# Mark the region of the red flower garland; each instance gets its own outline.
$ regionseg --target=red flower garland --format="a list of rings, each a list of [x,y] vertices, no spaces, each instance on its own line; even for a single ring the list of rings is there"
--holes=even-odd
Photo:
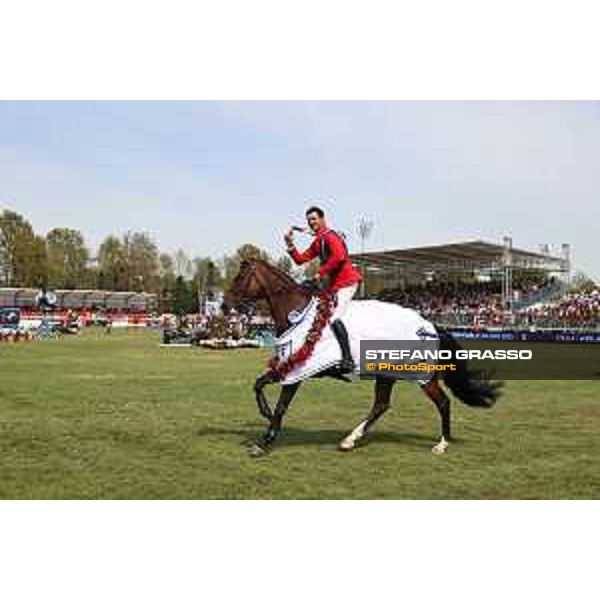
[[[319,294],[315,318],[308,333],[305,341],[303,345],[285,361],[281,361],[278,356],[273,357],[269,360],[268,365],[269,369],[267,373],[269,377],[272,381],[282,381],[292,371],[306,362],[311,356],[317,343],[320,339],[325,328],[329,322],[335,308],[333,294],[328,291],[324,291]]]

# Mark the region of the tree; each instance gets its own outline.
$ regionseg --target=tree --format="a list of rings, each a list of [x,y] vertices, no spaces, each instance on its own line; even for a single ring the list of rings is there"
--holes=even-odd
[[[255,259],[270,260],[267,252],[252,244],[246,243],[237,249],[235,254],[237,258],[241,260]]]
[[[192,288],[194,295],[197,300],[199,307],[202,306],[204,301],[209,294],[224,287],[224,281],[220,269],[211,258],[207,257],[203,258],[198,257],[192,260],[194,275],[192,281]]]
[[[192,274],[192,263],[186,253],[182,249],[178,249],[173,256],[173,263],[176,276],[180,276],[185,279],[189,279]]]
[[[267,252],[252,244],[246,243],[239,247],[232,256],[225,255],[221,260],[224,277],[223,285],[226,289],[230,287],[235,277],[239,271],[240,265],[243,260],[254,259],[261,259],[266,261],[270,261],[270,258]]]
[[[158,292],[160,289],[160,268],[158,248],[154,242],[146,232],[127,232],[123,238],[123,243],[125,258],[127,289],[130,290],[150,292]]]
[[[100,247],[98,256],[99,270],[99,284],[102,289],[111,289],[117,291],[134,291],[159,292],[161,287],[161,279],[160,272],[161,266],[157,247],[148,234],[141,232],[127,232],[120,240],[112,235],[105,239]]]
[[[65,228],[55,228],[46,235],[46,244],[48,260],[48,274],[50,285],[55,288],[73,289],[82,287],[86,277],[86,270],[90,254],[85,246],[83,235],[77,230]]]
[[[222,277],[218,267],[209,257],[204,258],[195,258],[192,262],[193,266],[194,278],[200,293],[204,293],[215,290],[222,287]]]
[[[175,282],[176,278],[175,274],[173,257],[166,253],[162,253],[159,257],[160,293],[159,300],[160,311],[165,312],[173,312],[173,302],[175,290]]]
[[[209,291],[213,291],[219,288],[223,288],[223,279],[222,274],[220,270],[217,265],[213,261],[209,259],[208,262],[207,267],[206,286]]]
[[[97,289],[101,287],[99,284],[100,278],[100,272],[99,268],[97,264],[97,260],[90,259],[83,274],[83,279],[79,282],[78,287],[85,289]]]
[[[47,288],[49,284],[48,263],[46,245],[46,241],[44,237],[40,236],[35,236],[31,244],[31,251],[28,260],[26,272],[26,285],[38,288]]]
[[[100,246],[98,254],[98,272],[99,270],[98,284],[101,289],[118,291],[125,289],[125,255],[123,245],[119,239],[112,235],[109,235]]]
[[[290,275],[293,275],[294,269],[294,264],[292,260],[288,254],[283,254],[277,261],[276,266],[281,270]]]
[[[167,287],[172,288],[174,284],[175,280],[175,272],[173,260],[171,256],[167,253],[163,253],[159,255],[159,275],[161,279],[161,287],[163,288]]]
[[[4,285],[18,287],[40,287],[45,284],[45,279],[47,274],[45,250],[42,249],[43,240],[35,236],[32,226],[24,217],[17,213],[9,210],[5,210],[0,213],[0,282]]]
[[[188,314],[193,312],[197,312],[197,303],[190,282],[186,281],[182,276],[178,276],[175,281],[175,285],[173,294],[172,311],[176,314]]]

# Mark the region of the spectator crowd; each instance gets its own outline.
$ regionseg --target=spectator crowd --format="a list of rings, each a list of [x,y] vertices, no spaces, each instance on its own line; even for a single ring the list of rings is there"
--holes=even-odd
[[[426,318],[438,324],[477,327],[498,327],[511,324],[528,326],[551,327],[595,327],[600,325],[600,287],[586,291],[572,292],[554,301],[533,303],[532,300],[544,297],[544,293],[558,290],[556,283],[551,281],[543,285],[527,285],[517,286],[513,291],[513,302],[517,305],[526,304],[529,308],[517,309],[512,317],[508,317],[502,303],[501,282],[489,282],[467,282],[458,284],[445,282],[429,282],[425,284],[385,290],[378,295],[377,299],[396,303],[416,310]]]
[[[410,286],[403,289],[399,288],[386,290],[378,295],[378,299],[399,304],[406,307],[414,309],[432,322],[450,321],[456,324],[472,325],[475,321],[480,323],[493,325],[502,323],[503,311],[499,292],[496,284],[491,282],[467,283],[457,285],[445,282],[429,282],[423,285]]]
[[[532,326],[547,327],[560,326],[581,327],[600,326],[600,287],[591,290],[569,293],[555,303],[537,304],[517,312],[518,320]]]

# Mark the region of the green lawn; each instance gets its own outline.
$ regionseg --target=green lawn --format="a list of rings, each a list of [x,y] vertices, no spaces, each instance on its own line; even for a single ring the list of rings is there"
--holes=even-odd
[[[330,381],[310,381],[301,389],[284,423],[284,430],[273,453],[263,459],[250,459],[242,443],[264,431],[264,421],[258,416],[251,388],[254,378],[263,367],[268,354],[259,350],[217,351],[158,347],[158,334],[145,331],[114,332],[111,336],[88,330],[80,336],[18,344],[0,344],[0,498],[584,498],[600,498],[600,390],[598,382],[509,381],[497,406],[490,411],[474,410],[453,401],[453,431],[456,438],[446,455],[438,456],[429,452],[438,434],[438,414],[423,393],[410,384],[397,384],[392,407],[361,448],[347,454],[336,451],[337,442],[365,415],[371,404],[372,382],[346,384]]]

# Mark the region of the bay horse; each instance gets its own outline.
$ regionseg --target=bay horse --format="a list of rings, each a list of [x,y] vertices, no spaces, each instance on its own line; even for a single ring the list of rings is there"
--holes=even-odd
[[[262,259],[253,258],[243,260],[229,292],[229,300],[235,302],[264,300],[267,304],[279,338],[290,326],[288,315],[301,313],[307,306],[316,292],[305,285],[297,282],[289,275]],[[445,452],[451,439],[450,416],[450,399],[440,385],[442,379],[453,395],[467,405],[474,407],[491,408],[500,395],[501,382],[490,382],[488,374],[482,371],[469,371],[466,360],[454,360],[456,370],[438,371],[425,383],[419,385],[434,404],[440,416],[440,439],[431,450],[438,455]],[[266,433],[250,447],[250,455],[257,457],[266,454],[272,447],[280,431],[283,419],[302,382],[297,382],[281,386],[280,396],[274,409],[268,403],[264,391],[267,384],[276,382],[268,372],[255,379],[254,390],[259,412],[268,422]],[[370,412],[338,445],[339,450],[348,451],[354,449],[357,441],[365,435],[390,407],[390,400],[395,380],[378,375],[375,379],[374,400]],[[436,328],[440,341],[440,348],[454,351],[461,348],[450,334]],[[329,375],[344,380],[335,370],[328,370],[315,376]]]

